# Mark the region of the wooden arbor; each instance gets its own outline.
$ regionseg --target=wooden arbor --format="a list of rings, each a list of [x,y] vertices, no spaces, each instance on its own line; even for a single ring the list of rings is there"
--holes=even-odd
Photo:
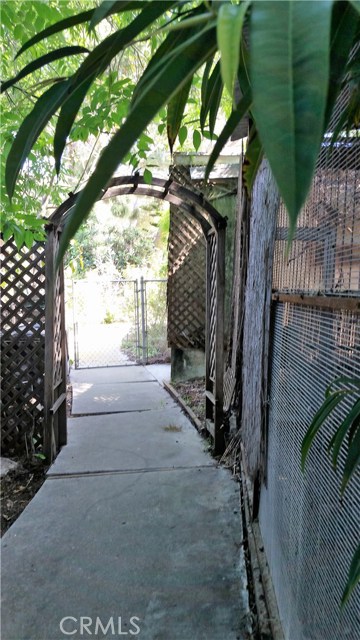
[[[114,177],[101,195],[101,200],[123,195],[131,195],[148,196],[167,201],[189,215],[200,224],[206,243],[207,286],[206,301],[206,428],[213,438],[215,454],[223,453],[225,443],[224,439],[225,431],[223,420],[223,383],[224,361],[224,301],[225,279],[225,243],[226,221],[210,203],[202,196],[179,184],[172,179],[165,180],[153,177],[151,185],[147,184],[142,177],[138,176]],[[69,217],[80,193],[71,196],[52,214],[51,221],[54,229],[60,229]],[[57,286],[52,285],[55,292]]]

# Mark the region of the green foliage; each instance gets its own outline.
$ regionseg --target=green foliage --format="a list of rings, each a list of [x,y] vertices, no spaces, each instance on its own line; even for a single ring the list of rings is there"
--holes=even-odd
[[[265,0],[259,0],[253,4],[251,19],[251,79],[253,94],[253,113],[263,146],[288,211],[290,220],[290,236],[294,233],[298,214],[303,204],[311,183],[320,146],[323,137],[329,78],[329,55],[332,1],[309,0],[304,7],[303,2],[269,2]]]
[[[127,227],[121,232],[115,227],[109,228],[108,239],[108,245],[111,250],[111,256],[114,264],[119,273],[123,273],[128,266],[134,266],[138,267],[143,266],[149,261],[153,252],[153,240],[148,234],[144,234],[141,229],[134,227]]]
[[[302,452],[301,463],[304,470],[307,457],[312,445],[320,430],[326,426],[328,419],[332,416],[338,423],[336,411],[343,405],[344,418],[336,428],[328,446],[328,452],[331,456],[333,467],[337,468],[340,451],[345,448],[346,452],[346,458],[342,472],[341,495],[343,494],[350,480],[360,465],[360,379],[352,377],[340,377],[333,381],[325,391],[325,400],[315,415],[302,442]],[[342,598],[342,606],[346,603],[360,580],[360,545],[356,551],[352,561],[347,582]],[[353,404],[349,409],[349,402]]]
[[[55,162],[59,171],[63,152],[69,136],[87,137],[86,131],[100,129],[100,121],[117,122],[118,128],[102,155],[70,218],[62,240],[62,253],[121,161],[130,161],[135,167],[139,158],[145,159],[147,152],[136,147],[141,136],[163,108],[168,104],[167,129],[171,149],[179,135],[180,144],[184,144],[187,132],[186,116],[192,100],[191,84],[198,87],[200,67],[205,63],[201,89],[200,129],[204,132],[209,118],[208,135],[213,136],[224,82],[231,94],[237,76],[255,128],[248,147],[248,174],[245,184],[252,185],[264,149],[290,215],[290,228],[294,230],[298,214],[308,192],[321,142],[339,92],[347,81],[349,69],[349,53],[356,39],[359,26],[358,6],[356,2],[311,1],[304,3],[299,1],[245,0],[237,4],[169,0],[158,2],[107,2],[74,16],[72,3],[66,16],[56,24],[48,26],[27,41],[25,35],[20,53],[24,56],[34,45],[44,48],[38,59],[30,61],[35,71],[46,59],[48,38],[62,38],[89,23],[97,43],[76,70],[53,78],[57,83],[37,99],[31,115],[24,119],[8,157],[7,177],[8,191],[12,193],[17,174],[46,124],[60,107],[55,133]],[[103,73],[111,73],[117,61],[135,42],[148,42],[152,56],[136,85],[131,103],[123,86],[116,89],[125,98],[114,106],[110,97],[101,115],[87,110],[90,92],[100,92],[106,82]],[[217,151],[222,148],[226,135],[243,115],[243,110],[234,108],[217,145]],[[358,76],[353,74],[353,103],[347,114],[346,127],[359,116],[355,105],[359,82]],[[114,31],[106,36],[99,30],[104,19]],[[244,26],[249,31],[250,49],[243,37]],[[195,148],[200,144],[199,131],[192,137]],[[51,55],[60,55],[61,48],[52,47]],[[62,71],[61,60],[54,60]],[[97,102],[101,111],[104,99]]]

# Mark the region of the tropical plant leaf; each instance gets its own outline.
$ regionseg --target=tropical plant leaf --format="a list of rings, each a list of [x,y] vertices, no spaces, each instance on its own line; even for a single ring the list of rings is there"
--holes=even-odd
[[[349,447],[343,473],[343,477],[341,487],[341,494],[343,494],[349,481],[358,467],[360,463],[360,428],[358,428]]]
[[[205,176],[205,180],[208,179],[211,171],[224,146],[229,139],[239,122],[249,110],[251,106],[251,92],[247,91],[235,109],[231,114],[223,129],[219,135],[211,154],[206,167]]]
[[[64,229],[61,239],[57,264],[60,264],[68,244],[100,195],[119,164],[124,157],[128,153],[138,137],[155,116],[162,106],[168,102],[193,76],[197,69],[214,53],[216,46],[215,30],[205,30],[199,33],[197,37],[190,40],[182,51],[182,55],[175,58],[172,56],[151,82],[147,84],[145,92],[138,99],[128,115],[126,121],[113,137],[101,156],[95,170],[85,188],[80,195]]]
[[[214,133],[218,113],[220,106],[224,84],[220,73],[215,83],[210,101],[209,110],[209,130],[211,135],[215,134]]]
[[[17,177],[24,163],[34,144],[48,122],[58,109],[64,99],[69,87],[69,80],[57,83],[51,87],[39,98],[30,114],[25,118],[20,127],[8,155],[6,164],[5,175],[6,186],[9,197],[12,198]]]
[[[214,21],[203,27],[196,27],[189,29],[178,30],[173,33],[169,33],[166,39],[160,46],[152,57],[137,85],[133,95],[132,106],[135,106],[137,101],[146,90],[147,86],[151,84],[152,80],[160,74],[165,66],[170,62],[170,58],[180,57],[182,53],[192,42],[197,40],[198,35],[210,31],[214,28],[215,23]]]
[[[350,3],[354,8],[360,15],[360,0],[349,0]]]
[[[65,144],[81,105],[93,80],[104,71],[118,53],[161,15],[165,9],[174,4],[176,0],[165,0],[161,2],[148,3],[144,10],[125,28],[109,36],[98,45],[87,57],[69,82],[68,92],[63,95],[63,99],[58,106],[64,105],[60,113],[56,128],[54,143],[55,163],[57,174],[60,170],[61,159]]]
[[[144,180],[146,184],[152,184],[152,173],[149,169],[145,169],[143,175]]]
[[[301,466],[303,471],[304,471],[306,459],[312,444],[321,427],[329,415],[342,400],[347,391],[344,390],[337,390],[332,395],[327,397],[315,415],[313,420],[309,427],[305,436],[302,441],[301,454]]]
[[[88,79],[81,84],[68,98],[64,103],[61,109],[57,122],[54,137],[54,151],[55,167],[57,175],[58,175],[60,171],[62,155],[69,135],[75,120],[77,114],[94,79],[94,75],[91,75]]]
[[[328,129],[329,123],[336,100],[343,86],[344,73],[349,61],[349,57],[353,44],[359,20],[355,10],[350,3],[335,2],[333,9],[331,28],[330,65],[330,78],[325,118],[325,129]],[[336,133],[336,138],[341,130],[341,126]]]
[[[206,115],[204,118],[204,106],[206,98],[207,92],[207,88],[211,70],[214,62],[214,58],[212,57],[206,62],[202,78],[201,91],[201,97],[200,120],[200,125],[202,133],[205,126]]]
[[[129,0],[104,0],[94,11],[92,17],[90,21],[89,29],[92,29],[104,19],[113,13],[123,11],[127,11],[131,8],[137,8],[133,5],[143,5],[138,8],[142,8],[144,3],[129,2]]]
[[[224,84],[232,100],[234,99],[234,85],[238,70],[240,51],[240,45],[245,14],[250,4],[249,0],[243,0],[240,4],[235,5],[228,3],[223,3],[218,11],[217,30],[217,38],[218,46],[221,56],[221,73]]]
[[[353,556],[350,567],[347,581],[342,597],[341,604],[342,608],[348,601],[355,588],[360,581],[360,543]]]
[[[332,462],[335,468],[338,462],[337,461],[341,446],[346,436],[351,430],[354,424],[356,425],[360,418],[360,398],[354,404],[351,410],[347,413],[346,417],[337,429],[329,444],[328,449],[329,453],[332,449]]]
[[[63,19],[39,32],[25,43],[20,49],[16,56],[17,57],[34,45],[50,36],[77,25],[91,21],[94,14],[99,8],[100,7],[86,11]],[[149,2],[143,2],[139,0],[134,0],[131,2],[125,2],[118,6],[114,6],[107,14],[107,15],[135,9],[141,9]]]
[[[38,33],[30,39],[21,47],[16,56],[17,57],[35,44],[41,41],[54,34],[58,33],[71,27],[80,24],[84,23],[90,20],[95,10],[93,9],[71,16],[59,21],[55,24],[51,25]]]
[[[201,135],[200,133],[196,128],[193,133],[193,145],[195,149],[196,153],[200,147],[201,143]]]
[[[258,0],[252,4],[251,20],[250,63],[251,81],[253,93],[253,112],[265,153],[288,211],[290,240],[295,230],[298,215],[309,190],[324,131],[325,114],[329,77],[329,61],[332,0],[309,0],[304,11],[304,5],[300,0],[276,2]]]
[[[251,197],[252,190],[258,169],[263,158],[263,148],[256,128],[253,124],[251,128],[246,152],[243,164],[243,179],[247,192]]]
[[[47,64],[61,58],[73,55],[77,55],[83,53],[90,53],[87,48],[79,46],[66,46],[50,52],[41,56],[27,65],[13,78],[2,83],[1,86],[0,93],[2,93],[28,75],[41,68]]]
[[[192,79],[168,102],[167,115],[167,135],[171,154],[172,154],[173,148],[175,142],[180,128],[192,83]]]
[[[209,128],[212,133],[215,125],[215,121],[221,98],[223,88],[223,84],[221,76],[220,63],[220,59],[216,64],[206,83],[206,87],[204,87],[203,96],[200,113],[200,126],[203,130],[208,115],[211,111],[212,129],[209,122]]]
[[[179,142],[181,146],[183,145],[187,137],[188,131],[186,126],[182,126],[179,131]]]

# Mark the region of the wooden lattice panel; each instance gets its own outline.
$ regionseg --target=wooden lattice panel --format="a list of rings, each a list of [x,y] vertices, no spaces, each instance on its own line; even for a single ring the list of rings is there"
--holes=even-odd
[[[168,304],[168,345],[184,349],[189,348],[205,349],[205,316],[206,294],[206,242],[199,224],[185,212],[172,207],[171,212],[169,238]]]
[[[1,439],[3,452],[8,455],[18,452],[22,453],[32,446],[34,437],[38,442],[42,435],[44,383],[44,343],[45,321],[45,282],[44,243],[36,243],[30,250],[24,247],[19,252],[12,238],[1,246],[1,318],[2,322],[1,339],[2,423]]]

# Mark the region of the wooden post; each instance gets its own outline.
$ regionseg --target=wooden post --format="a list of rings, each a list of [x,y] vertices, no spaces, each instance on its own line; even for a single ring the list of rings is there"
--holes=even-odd
[[[206,424],[213,420],[213,405],[207,392],[212,393],[213,389],[213,383],[210,378],[210,296],[210,281],[211,267],[210,244],[211,240],[207,236],[206,257],[206,300],[205,323],[205,388],[206,392],[205,399],[205,412]]]
[[[64,275],[63,264],[61,264],[59,268],[60,286],[61,323],[61,355],[62,361],[61,365],[62,373],[62,381],[58,393],[58,397],[65,397],[65,401],[63,400],[59,408],[58,423],[58,446],[60,447],[67,444],[67,409],[66,400],[67,378],[67,357],[66,340],[65,317],[65,307],[64,284]]]
[[[264,468],[265,421],[268,398],[267,382],[268,364],[273,256],[277,218],[280,200],[278,190],[267,161],[263,160],[254,184],[251,207],[249,251],[247,281],[245,295],[242,376],[242,436],[249,475],[253,481],[258,480]]]
[[[55,285],[54,272],[54,255],[55,237],[53,225],[49,225],[45,253],[45,351],[44,374],[44,419],[43,442],[43,450],[48,462],[53,461],[54,452],[53,416],[51,410],[53,403],[54,354],[53,356],[54,342],[54,289]]]
[[[226,227],[220,227],[217,232],[216,286],[217,287],[216,314],[216,334],[215,343],[216,355],[214,395],[215,399],[214,422],[214,451],[215,455],[224,453],[225,447],[225,431],[223,407],[224,355],[224,316],[225,294],[225,237]]]

